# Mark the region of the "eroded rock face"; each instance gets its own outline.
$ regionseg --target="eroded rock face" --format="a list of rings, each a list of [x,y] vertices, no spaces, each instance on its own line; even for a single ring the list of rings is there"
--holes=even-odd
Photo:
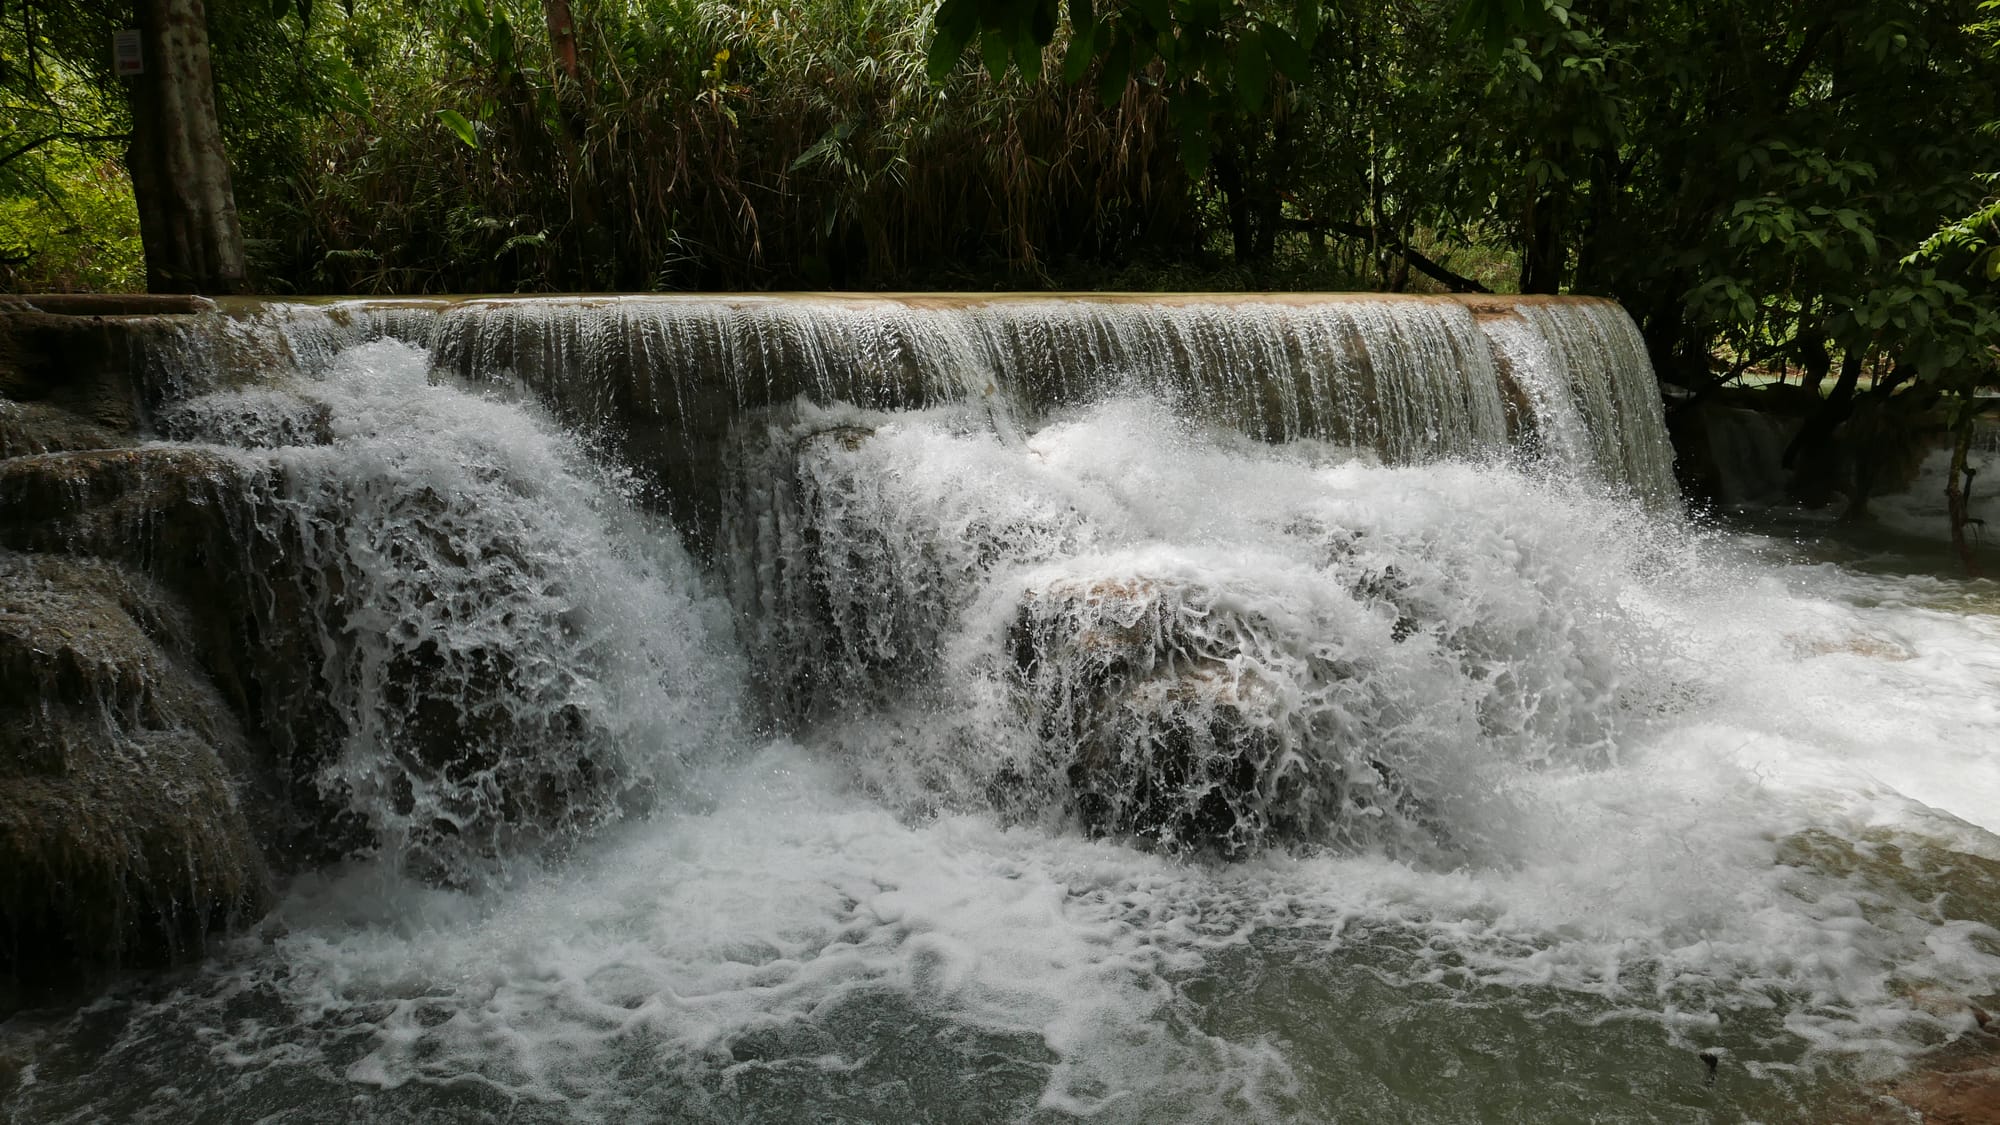
[[[259,452],[152,445],[0,460],[0,548],[116,560],[195,612],[185,615],[184,651],[249,733],[275,810],[259,837],[276,867],[288,872],[375,848],[392,829],[413,871],[448,882],[464,878],[464,865],[574,835],[614,801],[629,809],[651,803],[644,785],[614,776],[601,715],[564,702],[567,682],[542,653],[511,652],[502,636],[480,643],[419,631],[414,617],[439,607],[507,606],[520,589],[559,583],[522,543],[487,537],[470,500],[427,489],[400,491],[357,518],[358,498],[327,482],[295,487],[282,460]],[[376,769],[345,762],[357,739],[383,752]],[[325,438],[308,425],[268,429],[312,446]],[[363,567],[356,552],[389,564]],[[324,417],[305,407],[299,418]]]
[[[148,446],[17,457],[0,462],[0,548],[111,560],[149,579],[155,587],[189,608],[182,640],[189,661],[202,672],[259,746],[263,772],[286,798],[290,827],[265,839],[285,868],[337,853],[355,842],[339,811],[321,798],[309,778],[331,751],[341,728],[317,687],[320,606],[326,599],[326,578],[306,567],[257,521],[279,483],[274,465],[200,449]]]
[[[211,930],[258,916],[268,901],[267,880],[256,832],[238,800],[239,785],[255,790],[253,757],[240,725],[217,693],[168,645],[183,622],[173,620],[163,592],[112,565],[0,551],[0,949],[0,1011],[113,967],[164,965],[199,952]]]
[[[178,332],[177,317],[152,315],[72,315],[52,313],[30,306],[0,310],[0,397],[19,403],[41,403],[113,431],[129,431],[144,424],[151,395],[144,372],[148,344]]]
[[[197,310],[90,305],[53,311],[23,304],[0,311],[0,949],[0,1010],[45,998],[116,968],[167,965],[199,954],[212,933],[258,917],[267,902],[268,871],[298,868],[350,845],[353,837],[308,779],[338,727],[312,690],[315,590],[256,520],[281,481],[271,462],[203,450],[141,444],[158,406],[143,376],[149,347],[180,330],[170,313]]]
[[[0,648],[0,940],[1,972],[0,1011],[15,1004],[28,977],[72,984],[113,966],[165,964],[199,952],[206,937],[261,910],[264,878],[368,852],[421,878],[474,883],[514,854],[555,851],[620,813],[649,807],[673,712],[654,704],[679,653],[618,616],[633,605],[626,588],[660,561],[629,559],[619,529],[591,514],[605,490],[532,427],[496,437],[453,416],[478,404],[455,390],[433,395],[421,354],[379,354],[312,381],[261,380],[256,357],[201,353],[180,383],[166,378],[156,334],[175,363],[191,355],[166,316],[51,315],[35,306],[0,304],[0,540],[10,641]],[[678,604],[656,589],[651,611],[668,615]],[[554,519],[548,509],[569,504],[584,514]]]
[[[52,308],[17,300],[0,309],[0,1011],[50,998],[115,968],[166,965],[198,954],[214,931],[257,917],[268,901],[266,851],[283,849],[293,834],[267,743],[245,717],[259,712],[244,699],[257,691],[239,636],[245,598],[217,598],[246,572],[230,555],[231,520],[255,471],[195,451],[134,448],[151,411],[144,370],[149,345],[179,331],[175,315],[191,308],[83,300]]]

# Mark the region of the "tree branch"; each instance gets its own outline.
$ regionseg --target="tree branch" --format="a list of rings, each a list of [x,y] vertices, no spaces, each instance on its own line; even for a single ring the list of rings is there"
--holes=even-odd
[[[129,134],[93,134],[73,132],[53,132],[27,142],[0,156],[0,168],[40,147],[55,140],[67,140],[79,143],[98,143],[121,142],[129,139]]]
[[[1740,379],[1750,368],[1786,352],[1798,342],[1795,337],[1782,343],[1771,345],[1761,350],[1744,355],[1727,371],[1711,377],[1698,386],[1690,388],[1690,396],[1670,406],[1669,413],[1677,414],[1700,403],[1714,392]]]
[[[1492,293],[1490,289],[1476,280],[1453,272],[1399,239],[1381,237],[1378,231],[1370,227],[1344,221],[1317,221],[1306,219],[1285,219],[1282,225],[1287,229],[1301,231],[1321,231],[1369,241],[1374,245],[1398,254],[1413,268],[1439,282],[1455,293]]]
[[[1832,29],[1831,22],[1822,22],[1809,27],[1797,53],[1786,67],[1781,81],[1773,88],[1783,101],[1788,100],[1797,89],[1825,37]]]

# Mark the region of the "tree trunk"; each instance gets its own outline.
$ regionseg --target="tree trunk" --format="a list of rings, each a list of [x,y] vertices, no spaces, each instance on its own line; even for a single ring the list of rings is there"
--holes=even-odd
[[[1559,218],[1559,203],[1554,193],[1548,192],[1531,198],[1524,224],[1528,238],[1523,250],[1519,289],[1522,294],[1554,294],[1560,292],[1566,255],[1563,246]]]
[[[127,159],[140,219],[149,292],[226,293],[244,290],[246,277],[242,236],[216,110],[205,12],[201,0],[137,0],[145,69],[131,84],[133,127]]]
[[[1236,264],[1245,267],[1257,266],[1257,244],[1255,234],[1255,211],[1232,138],[1224,138],[1211,163],[1211,168],[1218,186],[1223,193],[1225,210],[1231,233],[1232,255]]]
[[[561,73],[574,83],[579,79],[580,73],[573,19],[568,0],[543,0],[546,27],[553,57]]]

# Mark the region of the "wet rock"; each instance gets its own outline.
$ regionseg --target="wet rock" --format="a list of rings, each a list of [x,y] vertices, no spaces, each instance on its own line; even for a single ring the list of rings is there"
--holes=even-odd
[[[1926,1125],[1987,1125],[2000,1120],[2000,1064],[1961,1070],[1931,1073],[1907,1080],[1895,1087],[1889,1096],[1896,1102],[1915,1112]]]
[[[151,611],[162,603],[158,590],[108,565],[0,552],[0,950],[0,1010],[39,1000],[116,968],[166,965],[198,955],[211,934],[259,914],[268,900],[265,867],[252,825],[237,801],[239,775],[252,760],[242,729],[223,701],[186,662],[153,635],[171,632],[173,623]]]
[[[1231,853],[1259,843],[1260,827],[1243,818],[1276,749],[1271,731],[1260,722],[1265,688],[1256,679],[1232,673],[1227,646],[1211,644],[1188,628],[1187,591],[1143,578],[1053,583],[1027,595],[1010,637],[1024,704],[1039,737],[1058,750],[1074,813],[1093,833],[1140,836],[1173,848],[1212,847]]]
[[[1909,1070],[1890,1080],[1868,1084],[1835,1096],[1832,1108],[1815,1118],[1836,1125],[1869,1125],[1881,1121],[1921,1122],[1925,1125],[1989,1125],[2000,1120],[2000,1037],[1981,1025],[1916,1060]],[[1953,1001],[1957,1010],[1949,1014],[1962,1018],[1968,1005],[1963,1001]]]
[[[0,462],[0,548],[110,561],[146,578],[190,611],[180,640],[190,661],[201,670],[250,735],[261,760],[260,776],[280,795],[287,827],[265,838],[281,869],[342,855],[359,841],[337,805],[320,794],[312,776],[335,751],[344,726],[328,706],[319,673],[326,612],[335,591],[327,575],[304,564],[269,517],[280,480],[274,464],[197,449],[151,446],[20,457]]]
[[[214,301],[198,295],[186,294],[51,293],[47,294],[30,294],[0,298],[0,311],[29,311],[77,317],[118,317],[183,315],[212,311],[217,307]]]
[[[327,404],[290,390],[268,389],[224,395],[212,395],[163,407],[157,420],[164,436],[177,441],[220,444],[252,449],[331,444],[334,440],[331,410]]]
[[[133,431],[143,426],[152,394],[147,376],[149,350],[155,343],[179,333],[185,317],[173,315],[112,316],[51,314],[33,306],[0,311],[0,399],[47,404],[114,431]]]
[[[69,411],[43,403],[19,403],[0,398],[0,459],[54,452],[102,449],[122,444],[121,437],[100,425]]]
[[[206,567],[200,551],[231,516],[232,498],[243,496],[259,469],[206,450],[150,447],[86,450],[16,457],[0,464],[0,536],[8,546],[112,555],[132,549],[131,539],[142,537],[155,552],[165,551],[173,562]]]
[[[746,645],[774,712],[803,727],[864,712],[879,713],[938,688],[944,644],[992,574],[1076,549],[1091,533],[1076,508],[1027,503],[1008,509],[967,502],[968,492],[909,472],[894,433],[873,428],[886,416],[866,411],[795,404],[744,423],[732,438],[718,558]]]
[[[932,569],[941,552],[911,550],[916,531],[897,522],[906,513],[877,495],[885,481],[861,456],[875,432],[870,426],[815,415],[802,419],[782,410],[741,428],[731,443],[729,489],[724,504],[725,577],[756,667],[764,669],[766,694],[777,713],[802,724],[868,706],[886,705],[894,693],[921,682],[930,670],[942,631],[956,609],[958,590]]]
[[[382,526],[360,527],[351,483],[325,482],[295,489],[277,459],[186,447],[150,446],[16,458],[0,463],[0,548],[111,560],[146,578],[189,608],[182,646],[249,734],[273,813],[263,837],[275,868],[294,871],[392,843],[419,873],[446,882],[463,881],[467,863],[566,840],[616,808],[644,809],[651,801],[642,781],[615,776],[613,740],[596,711],[570,704],[573,669],[555,668],[537,654],[415,627],[426,606],[465,612],[563,582],[507,536],[482,538],[466,500],[427,489],[400,492],[367,517]],[[349,771],[340,764],[358,740],[375,768]],[[388,561],[393,590],[359,556]],[[354,614],[374,614],[365,636]]]
[[[1067,784],[1069,808],[1092,833],[1135,836],[1171,850],[1238,856],[1273,842],[1331,842],[1341,820],[1356,815],[1384,820],[1418,818],[1420,806],[1389,765],[1355,749],[1325,722],[1332,715],[1299,707],[1300,675],[1323,686],[1354,679],[1352,671],[1324,661],[1280,674],[1254,652],[1276,629],[1250,615],[1220,608],[1207,590],[1136,576],[1053,582],[1027,592],[1009,636],[1018,703]]]
[[[571,703],[556,703],[533,661],[491,645],[450,647],[428,639],[392,650],[382,677],[382,705],[372,719],[383,723],[379,735],[394,751],[387,767],[395,819],[408,827],[401,846],[412,872],[439,883],[458,884],[474,879],[481,863],[541,846],[561,845],[603,818],[613,806],[632,815],[650,810],[653,794],[640,781],[620,776],[611,734],[601,715]]]

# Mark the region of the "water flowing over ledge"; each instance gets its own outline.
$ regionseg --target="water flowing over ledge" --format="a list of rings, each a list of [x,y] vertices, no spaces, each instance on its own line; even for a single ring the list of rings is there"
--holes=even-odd
[[[519,297],[223,303],[226,319],[189,334],[190,352],[173,365],[186,373],[290,363],[311,371],[351,344],[387,336],[428,349],[435,367],[474,382],[516,379],[570,423],[601,435],[690,514],[698,540],[714,522],[716,451],[743,412],[796,399],[905,410],[968,401],[983,404],[1003,433],[1033,427],[1060,411],[1121,394],[1157,395],[1182,413],[1227,425],[1264,441],[1316,440],[1403,465],[1455,458],[1485,459],[1512,448],[1568,477],[1595,479],[1657,505],[1675,502],[1672,456],[1645,347],[1629,317],[1615,303],[1585,298],[1442,298],[1382,295],[1063,295],[1058,294]]]

